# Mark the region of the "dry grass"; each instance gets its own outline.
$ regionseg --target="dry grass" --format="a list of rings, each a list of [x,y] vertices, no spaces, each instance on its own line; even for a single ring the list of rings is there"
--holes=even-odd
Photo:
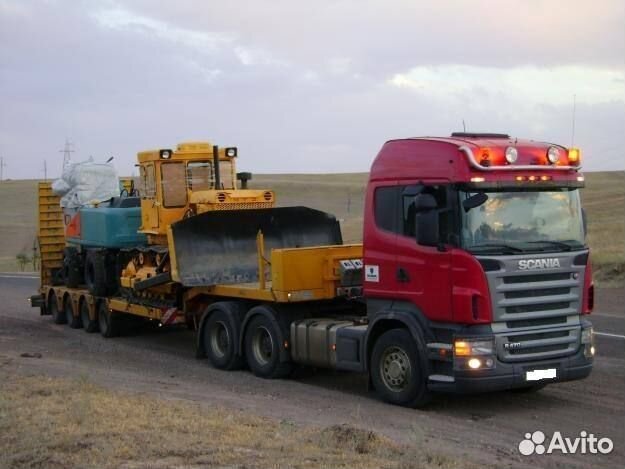
[[[321,429],[305,427],[195,403],[159,399],[145,395],[114,392],[96,386],[83,379],[74,381],[39,377],[21,377],[0,373],[0,468],[122,467],[127,468],[203,467],[372,467],[466,467],[466,461],[460,462],[442,455],[434,455],[421,450],[419,441],[411,448],[400,446],[373,432],[346,425],[340,425]]]
[[[308,174],[255,175],[251,183],[252,187],[272,189],[276,191],[279,206],[305,205],[335,214],[342,224],[344,243],[360,242],[362,238],[364,191],[367,180],[367,173],[318,175]],[[589,240],[597,280],[603,286],[624,286],[625,279],[625,172],[586,173],[587,187],[582,191],[584,205],[588,215]],[[0,271],[17,270],[15,255],[24,250],[30,254],[36,230],[36,181],[5,181],[0,184],[0,211],[4,220],[0,227]]]

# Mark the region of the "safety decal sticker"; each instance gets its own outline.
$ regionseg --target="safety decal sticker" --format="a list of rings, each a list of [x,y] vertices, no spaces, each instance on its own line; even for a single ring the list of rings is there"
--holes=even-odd
[[[379,282],[379,266],[377,265],[365,265],[365,281],[370,282]]]

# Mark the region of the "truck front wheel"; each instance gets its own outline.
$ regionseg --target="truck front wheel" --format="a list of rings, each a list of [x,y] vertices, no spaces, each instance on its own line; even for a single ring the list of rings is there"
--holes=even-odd
[[[384,400],[394,404],[410,407],[420,407],[425,405],[432,399],[427,387],[427,377],[425,373],[427,364],[424,357],[419,356],[417,344],[408,330],[404,329],[392,329],[382,334],[375,343],[372,354],[370,367],[371,379],[376,390]]]

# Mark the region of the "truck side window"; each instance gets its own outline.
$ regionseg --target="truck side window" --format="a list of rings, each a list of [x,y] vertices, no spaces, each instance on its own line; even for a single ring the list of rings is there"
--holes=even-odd
[[[178,163],[166,163],[161,165],[162,190],[163,198],[163,205],[166,207],[180,207],[186,204],[187,193],[185,173],[185,166],[183,162]]]
[[[154,165],[150,164],[148,165],[142,165],[140,169],[141,172],[140,185],[139,191],[141,196],[145,198],[155,198],[155,178]]]
[[[375,190],[374,203],[374,212],[376,224],[380,229],[393,232],[398,232],[397,204],[399,195],[400,194],[398,186],[388,186],[386,187],[379,187]]]

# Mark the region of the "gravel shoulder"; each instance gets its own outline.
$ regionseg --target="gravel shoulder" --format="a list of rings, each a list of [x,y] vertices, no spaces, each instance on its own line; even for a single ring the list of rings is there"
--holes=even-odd
[[[381,403],[367,388],[367,380],[362,375],[306,369],[298,370],[293,379],[281,381],[262,380],[247,372],[224,372],[210,368],[206,361],[194,359],[192,334],[184,329],[153,329],[113,339],[108,339],[53,323],[28,306],[26,298],[36,290],[37,279],[0,277],[0,370],[7,375],[29,377],[33,376],[80,379],[117,391],[146,394],[157,399],[191,402],[208,407],[214,406],[305,426],[325,427],[344,424],[374,431],[400,444],[474,464],[506,467],[620,467],[623,462],[625,437],[622,423],[625,419],[625,340],[598,336],[598,353],[595,369],[590,377],[583,381],[553,385],[534,395],[522,395],[509,392],[470,396],[439,396],[428,410],[410,410]],[[576,437],[583,430],[614,440],[614,451],[608,455],[579,455],[521,456],[517,448],[525,433],[536,430],[548,433],[559,430],[566,436]],[[620,288],[597,291],[597,312],[592,318],[597,330],[623,335],[625,331],[624,293]]]

